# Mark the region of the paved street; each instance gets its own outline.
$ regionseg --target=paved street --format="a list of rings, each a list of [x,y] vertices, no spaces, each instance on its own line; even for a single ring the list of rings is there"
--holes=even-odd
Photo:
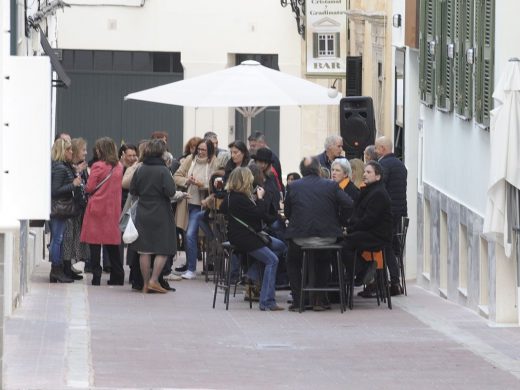
[[[176,292],[163,295],[132,292],[129,285],[108,288],[104,274],[101,287],[90,287],[89,279],[69,285],[48,283],[48,263],[41,263],[35,272],[31,289],[20,308],[6,321],[5,342],[5,389],[67,389],[80,388],[103,389],[351,389],[506,389],[520,389],[520,328],[490,328],[485,321],[472,312],[448,302],[413,285],[409,286],[409,296],[395,298],[392,312],[383,306],[377,308],[375,300],[356,299],[354,310],[341,314],[338,307],[326,312],[260,312],[257,307],[250,310],[241,293],[232,299],[229,312],[224,309],[223,295],[219,294],[216,310],[211,309],[212,284],[200,280],[175,282]],[[286,307],[287,291],[277,293],[278,301]]]

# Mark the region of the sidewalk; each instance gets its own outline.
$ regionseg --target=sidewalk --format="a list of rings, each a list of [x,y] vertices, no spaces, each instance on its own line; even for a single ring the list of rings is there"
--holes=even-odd
[[[101,287],[92,287],[88,279],[71,284],[48,284],[48,263],[41,263],[32,278],[32,286],[22,305],[5,323],[5,389],[165,389],[169,388],[212,389],[437,389],[520,389],[520,328],[494,328],[473,312],[446,301],[412,284],[408,286],[409,296],[393,298],[394,309],[390,311],[385,306],[377,307],[375,300],[356,298],[354,310],[341,315],[338,306],[327,312],[260,312],[256,304],[251,311],[241,292],[231,299],[229,312],[225,310],[222,293],[218,295],[216,309],[211,309],[213,285],[200,279],[172,283],[178,291],[163,295],[132,292],[129,285],[109,288],[104,274]],[[288,291],[279,291],[277,301],[287,308]]]

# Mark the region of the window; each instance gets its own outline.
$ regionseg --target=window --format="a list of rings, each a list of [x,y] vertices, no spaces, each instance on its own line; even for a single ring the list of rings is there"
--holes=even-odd
[[[492,95],[494,87],[494,38],[495,0],[477,0],[475,11],[476,15],[475,19],[476,25],[475,33],[476,51],[475,90],[475,118],[477,123],[487,128],[490,123],[490,111],[492,108]]]
[[[435,73],[434,62],[436,45],[435,38],[435,6],[436,0],[421,0],[420,7],[420,30],[419,34],[420,58],[420,69],[419,80],[420,96],[421,102],[430,107],[434,105],[434,91]]]
[[[456,41],[456,53],[458,65],[456,70],[457,74],[455,92],[456,92],[455,105],[456,113],[462,118],[466,120],[471,119],[473,112],[473,65],[475,61],[473,42],[474,36],[474,21],[473,17],[474,5],[474,0],[459,0],[457,10]]]
[[[320,57],[334,57],[335,55],[335,49],[334,34],[318,34],[318,46],[319,44],[318,55]]]
[[[449,112],[455,109],[455,113],[462,119],[469,120],[473,118],[485,128],[489,125],[489,113],[492,108],[492,97],[494,74],[494,36],[495,0],[420,0],[420,17],[419,40],[420,57],[419,84],[421,102],[430,107],[435,106],[442,111]]]
[[[338,58],[340,57],[340,32],[318,32],[313,34],[313,58],[325,58],[327,57]]]

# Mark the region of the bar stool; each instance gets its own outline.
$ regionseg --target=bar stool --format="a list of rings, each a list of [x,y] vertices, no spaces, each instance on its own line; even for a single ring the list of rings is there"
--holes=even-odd
[[[223,250],[223,255],[218,257],[217,256],[215,267],[215,285],[213,301],[213,308],[215,308],[216,297],[218,288],[222,288],[224,291],[224,301],[226,304],[226,311],[229,307],[229,298],[231,286],[231,261],[233,254],[237,249],[228,241],[221,243]]]
[[[345,310],[345,295],[344,266],[341,259],[341,255],[342,245],[336,244],[330,244],[332,245],[309,246],[302,246],[301,249],[303,253],[302,270],[302,281],[300,291],[299,313],[302,313],[304,306],[304,292],[324,292],[335,291],[339,292],[340,298],[340,309],[342,314]],[[315,287],[307,283],[309,262],[314,266],[314,254],[321,251],[334,251],[336,254],[336,258],[338,270],[338,287]]]
[[[387,303],[389,309],[392,309],[390,290],[386,267],[386,247],[369,247],[367,248],[358,248],[354,253],[354,263],[352,266],[352,272],[347,283],[347,288],[346,299],[349,305],[349,309],[352,310],[353,308],[354,281],[355,277],[355,264],[359,254],[367,261],[374,262],[376,263],[376,274],[375,278],[377,303],[379,307],[381,300]]]

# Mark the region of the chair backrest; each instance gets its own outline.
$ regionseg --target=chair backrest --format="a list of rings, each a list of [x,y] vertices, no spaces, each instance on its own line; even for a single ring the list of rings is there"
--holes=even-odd
[[[400,253],[403,253],[404,250],[406,245],[406,237],[409,224],[409,218],[407,217],[402,217],[399,229],[399,231],[396,235],[400,245]]]

